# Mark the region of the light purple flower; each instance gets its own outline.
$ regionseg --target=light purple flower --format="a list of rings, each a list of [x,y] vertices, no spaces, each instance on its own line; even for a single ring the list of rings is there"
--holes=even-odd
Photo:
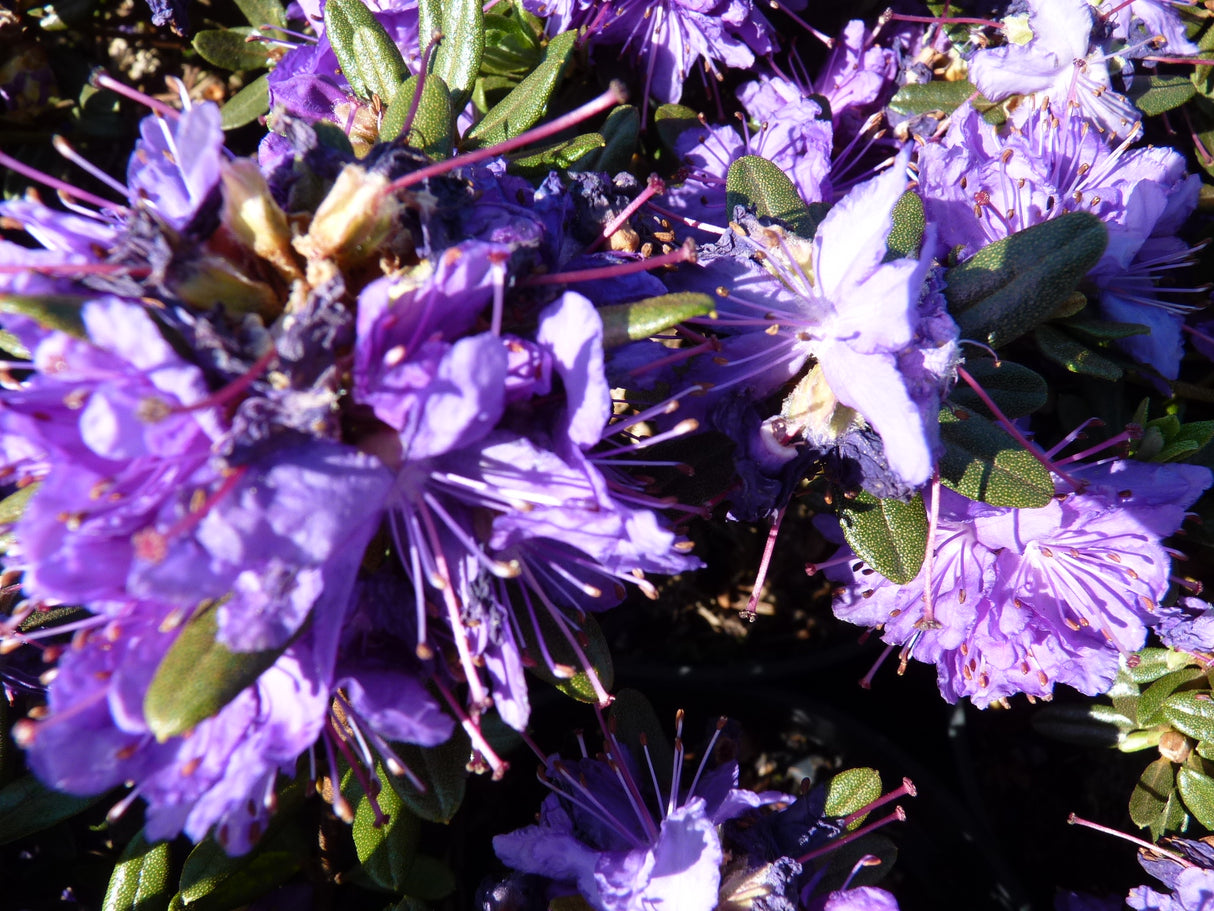
[[[849,622],[880,628],[885,642],[903,647],[902,656],[936,664],[941,692],[949,702],[968,697],[980,708],[1018,693],[1048,698],[1056,683],[1065,683],[1091,696],[1106,691],[1117,671],[1118,656],[1139,650],[1169,585],[1170,557],[1160,540],[1178,529],[1186,510],[1211,481],[1209,470],[1195,466],[1107,461],[1072,471],[1089,485],[1081,493],[1065,492],[1040,510],[990,507],[941,488],[934,552],[914,582],[896,586],[852,558],[831,573],[844,584],[835,597],[834,613]]]

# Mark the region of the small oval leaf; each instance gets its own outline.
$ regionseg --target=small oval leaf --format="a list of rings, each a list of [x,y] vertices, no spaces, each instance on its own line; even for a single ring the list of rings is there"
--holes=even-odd
[[[63,793],[46,787],[33,774],[26,774],[0,789],[0,844],[4,844],[41,831],[70,818],[102,799],[104,794],[82,796]]]
[[[839,521],[847,542],[861,559],[892,582],[906,584],[917,578],[925,556],[927,541],[927,516],[922,498],[918,495],[908,502],[891,499],[879,499],[862,490],[854,500],[844,500],[839,510]]]
[[[140,831],[127,845],[113,870],[102,906],[102,911],[164,911],[176,890],[171,878],[171,850],[169,841],[148,842],[144,831]]]
[[[758,215],[778,219],[788,224],[795,233],[804,238],[811,238],[816,230],[817,223],[789,177],[775,163],[754,155],[746,155],[734,161],[728,169],[726,181],[726,214],[732,219],[735,206],[741,205],[753,211]]]
[[[225,102],[221,110],[221,127],[225,130],[235,129],[248,124],[267,113],[269,109],[268,74],[263,74],[246,85],[238,92]]]
[[[393,743],[392,748],[401,760],[425,785],[425,790],[418,790],[406,779],[393,779],[393,790],[410,811],[426,821],[448,823],[462,803],[466,785],[466,767],[471,751],[469,738],[463,730],[457,729],[446,743],[433,747],[422,747],[411,744]]]
[[[232,652],[216,640],[218,602],[206,602],[187,622],[157,668],[144,700],[144,711],[148,726],[161,742],[190,730],[199,722],[216,714],[274,663],[287,647],[255,652]]]
[[[1182,767],[1177,770],[1176,779],[1177,788],[1188,810],[1206,829],[1214,831],[1214,779],[1194,769],[1187,767]]]
[[[399,49],[385,29],[361,0],[328,0],[323,9],[326,33],[342,71],[356,96],[368,101],[377,96],[384,105],[390,105],[398,88],[410,74]]]
[[[990,358],[974,358],[965,360],[965,369],[1007,417],[1013,419],[1034,413],[1045,405],[1048,397],[1048,385],[1042,376],[1026,367],[1006,360],[996,361]],[[991,419],[995,416],[967,384],[957,384],[948,397],[951,403]]]
[[[206,61],[218,67],[229,70],[253,70],[267,67],[270,62],[266,44],[262,42],[248,42],[247,38],[258,33],[251,27],[236,27],[227,29],[212,29],[198,32],[193,39],[193,47]]]
[[[560,80],[571,57],[577,35],[575,31],[568,31],[553,37],[546,47],[543,61],[478,123],[464,137],[464,148],[470,150],[492,145],[517,136],[535,124],[545,113],[552,94]]]
[[[883,791],[879,773],[871,768],[858,768],[843,771],[833,776],[827,785],[827,798],[824,813],[831,817],[845,817],[857,812],[878,799]],[[856,818],[849,828],[856,828],[864,822],[863,818]]]
[[[429,74],[423,81],[413,75],[403,83],[385,113],[380,128],[380,141],[388,141],[398,138],[416,99],[417,105],[410,127],[407,144],[436,160],[449,157],[453,144],[453,114],[449,92],[441,78]],[[421,97],[417,98],[418,84],[422,84]]]
[[[450,91],[451,107],[456,110],[462,109],[470,94],[479,70],[484,49],[483,11],[481,0],[444,0],[439,4],[441,11],[440,27],[443,37],[432,58],[431,72],[441,78]]]
[[[615,304],[598,308],[603,324],[603,346],[608,349],[635,341],[643,340],[672,327],[688,319],[712,314],[716,308],[711,295],[689,292],[669,294],[624,304]]]
[[[938,465],[942,483],[971,499],[1001,507],[1038,508],[1046,506],[1054,496],[1055,486],[1050,474],[1039,461],[996,424],[979,415],[959,409],[944,407],[939,412],[941,438],[945,450]]]
[[[1134,823],[1141,827],[1154,827],[1162,824],[1167,813],[1168,805],[1174,790],[1174,777],[1172,765],[1169,761],[1161,757],[1149,765],[1144,771],[1135,786],[1129,804],[1129,813]]]
[[[376,824],[379,817],[353,771],[347,771],[342,781],[342,795],[355,806],[352,835],[362,872],[380,887],[396,893],[403,892],[416,855],[421,833],[421,821],[406,808],[396,789],[397,779],[378,762],[375,766],[376,777],[384,784],[375,799],[385,820],[381,826]]]
[[[1208,691],[1187,691],[1172,695],[1163,703],[1162,710],[1163,717],[1177,730],[1197,740],[1214,740],[1214,699]]]

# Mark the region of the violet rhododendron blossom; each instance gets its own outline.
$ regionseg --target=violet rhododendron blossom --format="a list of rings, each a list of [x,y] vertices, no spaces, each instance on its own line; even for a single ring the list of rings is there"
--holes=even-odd
[[[1144,849],[1139,852],[1139,862],[1144,869],[1168,888],[1169,892],[1161,893],[1146,885],[1132,889],[1126,899],[1126,905],[1136,911],[1207,911],[1214,906],[1214,849],[1209,838],[1193,839],[1173,837],[1162,839],[1159,850],[1151,851]]]
[[[841,562],[827,571],[841,584],[834,602],[835,615],[854,624],[879,628],[884,641],[902,648],[901,657],[936,664],[940,691],[949,702],[966,697],[981,708],[1019,693],[1048,699],[1059,682],[1090,695],[1106,692],[1116,673],[1119,656],[1141,649],[1169,585],[1171,557],[1161,540],[1178,530],[1188,508],[1212,482],[1209,470],[1196,466],[1109,461],[1068,470],[1087,487],[1077,492],[1059,479],[1059,495],[1044,508],[1026,509],[988,506],[941,487],[933,550],[914,582],[897,586],[871,570],[844,548]]]
[[[904,152],[888,171],[851,191],[823,220],[811,241],[754,222],[744,235],[734,232],[720,252],[701,255],[705,267],[682,271],[668,281],[672,286],[722,294],[716,304],[720,318],[707,324],[723,333],[719,355],[693,362],[687,377],[711,384],[711,392],[688,405],[708,409],[736,394],[757,402],[788,385],[779,414],[768,416],[757,430],[762,447],[754,449],[771,474],[805,448],[823,454],[841,445],[853,433],[870,431],[876,438],[893,485],[913,488],[926,482],[933,466],[939,401],[950,380],[957,332],[938,302],[928,301],[927,275],[931,266],[930,241],[915,258],[887,259],[887,241],[893,226],[893,208],[907,187]],[[718,429],[730,434],[740,429],[722,422]]]

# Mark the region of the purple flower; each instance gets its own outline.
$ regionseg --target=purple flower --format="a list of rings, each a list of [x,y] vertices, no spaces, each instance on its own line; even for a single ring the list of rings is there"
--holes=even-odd
[[[652,776],[641,774],[628,750],[607,731],[606,756],[569,762],[549,757],[543,779],[553,792],[543,801],[538,824],[494,837],[494,849],[500,859],[513,869],[543,876],[559,886],[573,887],[598,911],[645,911],[654,907],[709,911],[717,906],[723,856],[719,826],[756,808],[785,799],[781,793],[758,794],[737,787],[737,764],[731,760],[706,773],[704,760],[686,792],[679,787],[683,750],[677,740],[671,794],[653,793]],[[705,761],[712,751],[712,744],[704,752]]]
[[[1158,49],[1154,39],[1160,36],[1164,39],[1163,51],[1169,55],[1199,55],[1202,50],[1187,37],[1184,23],[1176,8],[1176,4],[1167,0],[1130,0],[1130,3],[1119,3],[1108,12],[1101,14],[1109,29],[1109,40],[1128,46],[1118,49],[1118,53],[1139,58]]]
[[[1196,205],[1199,178],[1185,174],[1184,157],[1173,150],[1155,147],[1128,149],[1128,141],[1113,149],[1078,115],[1043,105],[1036,109],[1021,107],[1013,115],[1010,129],[1000,133],[968,105],[955,112],[945,138],[920,149],[919,166],[927,219],[939,227],[937,255],[943,257],[953,248],[965,259],[987,244],[1066,212],[1088,211],[1102,219],[1110,233],[1107,250],[1090,274],[1100,291],[1100,310],[1107,319],[1148,325],[1151,333],[1127,338],[1120,343],[1133,357],[1174,379],[1179,366],[1183,317],[1192,307],[1155,288],[1159,277],[1189,256],[1189,248],[1173,236]]]
[[[898,904],[894,896],[887,891],[876,887],[862,886],[830,893],[825,903],[822,907],[822,911],[898,911]]]
[[[938,521],[931,557],[912,584],[895,586],[851,557],[834,572],[843,586],[836,595],[834,611],[842,620],[879,628],[886,643],[903,646],[902,656],[937,664],[939,689],[949,702],[968,697],[980,708],[1018,693],[1049,698],[1055,683],[1065,683],[1091,696],[1106,691],[1117,671],[1118,655],[1139,650],[1169,585],[1170,557],[1160,540],[1178,529],[1186,510],[1212,481],[1209,470],[1195,466],[1108,461],[1077,469],[1072,474],[1089,485],[1081,492],[1063,492],[1047,506],[1036,510],[990,507],[941,488]]]
[[[1026,25],[1030,37],[1021,44],[1018,36],[1000,47],[978,50],[969,63],[969,77],[974,84],[989,100],[1000,101],[1017,94],[1039,94],[1064,107],[1074,103],[1103,130],[1118,138],[1129,136],[1141,117],[1128,99],[1112,90],[1106,55],[1092,45],[1093,11],[1087,0],[1026,0],[1029,11]]]
[[[1211,911],[1214,907],[1214,849],[1209,843],[1209,838],[1194,840],[1175,837],[1163,839],[1157,851],[1140,850],[1139,862],[1147,872],[1162,882],[1170,890],[1170,894],[1157,892],[1146,885],[1132,889],[1126,899],[1126,904],[1137,911]]]
[[[1181,651],[1208,653],[1214,650],[1214,607],[1196,597],[1185,597],[1175,606],[1158,608],[1152,627],[1165,645]]]
[[[914,487],[928,480],[934,460],[936,417],[942,388],[948,383],[955,350],[955,329],[938,305],[924,302],[925,281],[931,262],[930,241],[919,258],[886,260],[894,206],[906,188],[905,152],[887,172],[856,188],[829,212],[810,242],[756,223],[720,253],[700,256],[708,267],[678,274],[671,285],[714,293],[721,287],[729,291],[717,304],[722,319],[708,323],[726,333],[719,356],[694,364],[687,378],[711,384],[711,394],[691,403],[695,407],[715,407],[724,393],[759,400],[795,380],[779,414],[763,422],[761,448],[742,441],[748,450],[767,453],[765,471],[792,460],[801,444],[820,453],[835,448],[850,432],[869,428],[880,440],[890,473],[902,484]]]

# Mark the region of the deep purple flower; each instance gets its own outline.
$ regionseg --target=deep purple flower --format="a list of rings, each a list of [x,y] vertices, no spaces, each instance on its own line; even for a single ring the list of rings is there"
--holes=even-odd
[[[1169,584],[1170,557],[1160,540],[1178,529],[1187,509],[1211,482],[1209,470],[1195,466],[1108,461],[1072,471],[1089,486],[1076,494],[1060,482],[1061,495],[1040,510],[991,507],[941,488],[934,550],[915,581],[897,586],[850,557],[832,572],[842,584],[834,604],[835,615],[850,622],[880,628],[885,642],[903,647],[902,656],[936,664],[941,692],[949,702],[968,697],[981,708],[1020,692],[1049,698],[1055,683],[1065,683],[1091,696],[1106,691],[1116,673],[1119,655],[1139,650]]]
[[[1140,886],[1132,889],[1126,899],[1126,904],[1137,911],[1211,911],[1214,907],[1214,848],[1209,843],[1209,838],[1194,840],[1175,837],[1162,839],[1158,851],[1139,851],[1139,862],[1147,872],[1162,882],[1170,890],[1170,894],[1160,893],[1147,886]]]
[[[669,794],[653,793],[652,776],[641,771],[629,751],[608,732],[605,757],[568,761],[549,756],[543,779],[553,792],[543,802],[538,823],[494,838],[494,848],[499,858],[514,870],[541,875],[559,886],[573,887],[598,911],[644,911],[651,908],[680,908],[689,911],[709,911],[717,907],[723,855],[718,826],[757,808],[786,798],[778,793],[759,794],[737,787],[737,764],[731,760],[705,773],[710,744],[688,789],[681,788],[682,742],[676,741],[673,782]]]
[[[1152,627],[1165,645],[1181,651],[1207,653],[1214,651],[1214,607],[1196,597],[1184,597],[1177,605],[1158,608]]]

